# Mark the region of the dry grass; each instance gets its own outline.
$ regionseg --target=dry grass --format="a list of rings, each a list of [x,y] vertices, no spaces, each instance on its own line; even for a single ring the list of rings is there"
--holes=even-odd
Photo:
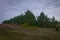
[[[27,28],[23,27],[13,24],[0,24],[0,28],[2,28],[6,29],[4,30],[8,32],[4,32],[3,31],[3,35],[0,34],[0,40],[60,40],[60,31],[55,31],[55,28],[41,28],[33,27],[29,27]],[[5,30],[8,28],[6,27],[11,28],[7,30],[12,30],[10,31]],[[12,27],[14,30],[11,29]],[[3,30],[4,29],[2,29],[2,30]]]

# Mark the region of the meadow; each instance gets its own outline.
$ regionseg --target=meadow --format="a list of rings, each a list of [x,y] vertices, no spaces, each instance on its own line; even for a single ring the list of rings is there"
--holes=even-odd
[[[22,25],[10,24],[0,24],[0,40],[60,40],[60,31],[56,31],[56,29],[54,28],[44,28],[32,27],[25,27]]]

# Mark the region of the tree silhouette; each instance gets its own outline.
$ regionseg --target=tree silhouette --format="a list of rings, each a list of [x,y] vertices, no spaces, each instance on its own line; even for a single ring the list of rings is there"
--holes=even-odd
[[[44,12],[41,12],[39,16],[37,17],[37,21],[33,13],[29,10],[28,9],[25,13],[25,15],[21,14],[21,15],[15,17],[8,20],[5,20],[1,23],[11,24],[9,23],[18,24],[26,24],[26,23],[30,25],[31,26],[44,27],[53,27],[51,28],[56,27],[57,21],[56,22],[55,17],[51,18],[49,18],[46,14],[45,16]]]

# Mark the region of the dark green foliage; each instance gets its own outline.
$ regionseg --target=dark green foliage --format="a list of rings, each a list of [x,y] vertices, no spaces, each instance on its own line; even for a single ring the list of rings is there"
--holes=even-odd
[[[32,26],[34,26],[36,23],[37,22],[34,15],[31,11],[27,10],[27,12],[25,12],[25,15],[22,14],[9,20],[10,21],[6,20],[2,22],[4,23],[10,23],[21,24],[27,23]]]
[[[41,12],[39,16],[38,15],[37,20],[35,17],[33,13],[29,10],[28,9],[26,13],[25,11],[25,15],[22,14],[13,18],[12,19],[3,21],[3,23],[6,23],[10,24],[8,23],[20,24],[25,24],[26,23],[30,25],[31,26],[43,27],[47,27],[50,28],[48,27],[52,28],[56,27],[57,23],[57,20],[56,22],[55,17],[51,18],[49,18],[46,14],[45,16],[44,12]]]
[[[55,19],[55,18],[54,16],[51,20],[51,28],[56,28],[57,22]]]
[[[4,23],[12,23],[19,24],[23,24],[25,19],[24,20],[24,15],[20,14],[22,15],[20,15],[9,20],[6,20],[2,22]]]
[[[33,26],[34,25],[36,20],[35,17],[31,11],[27,10],[27,13],[26,11],[24,17],[25,15],[25,23],[27,23]]]
[[[49,27],[50,25],[50,20],[42,11],[40,15],[40,17],[39,15],[37,19],[40,25],[40,26],[45,27]]]
[[[4,23],[8,23],[9,25],[10,21],[9,20],[5,20],[5,21],[2,22]]]
[[[41,27],[42,25],[42,27],[45,26],[45,20],[46,22],[45,15],[42,11],[39,17],[38,15],[38,19],[37,19]]]
[[[59,21],[55,21],[56,29],[56,31],[59,31],[60,27],[60,23],[57,22]],[[57,24],[57,25],[56,26],[56,24]]]
[[[58,22],[54,19],[56,18],[54,17],[51,19],[42,12],[41,11],[40,16],[38,16],[37,20],[40,26],[43,27],[53,28],[56,27],[57,23]]]

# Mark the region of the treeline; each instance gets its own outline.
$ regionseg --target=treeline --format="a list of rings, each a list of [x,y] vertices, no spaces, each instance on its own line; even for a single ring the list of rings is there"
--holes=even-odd
[[[1,23],[5,23],[8,24],[6,23],[11,24],[9,23],[17,24],[21,25],[22,24],[26,24],[24,23],[30,24],[28,25],[35,27],[33,26],[40,27],[48,27],[52,28],[56,27],[56,26],[58,22],[58,21],[55,20],[55,17],[51,18],[49,18],[46,14],[45,16],[44,12],[41,12],[39,16],[37,17],[35,17],[33,13],[29,10],[27,10],[27,13],[26,11],[24,15],[22,14],[13,18],[9,19],[11,20],[6,20]]]

